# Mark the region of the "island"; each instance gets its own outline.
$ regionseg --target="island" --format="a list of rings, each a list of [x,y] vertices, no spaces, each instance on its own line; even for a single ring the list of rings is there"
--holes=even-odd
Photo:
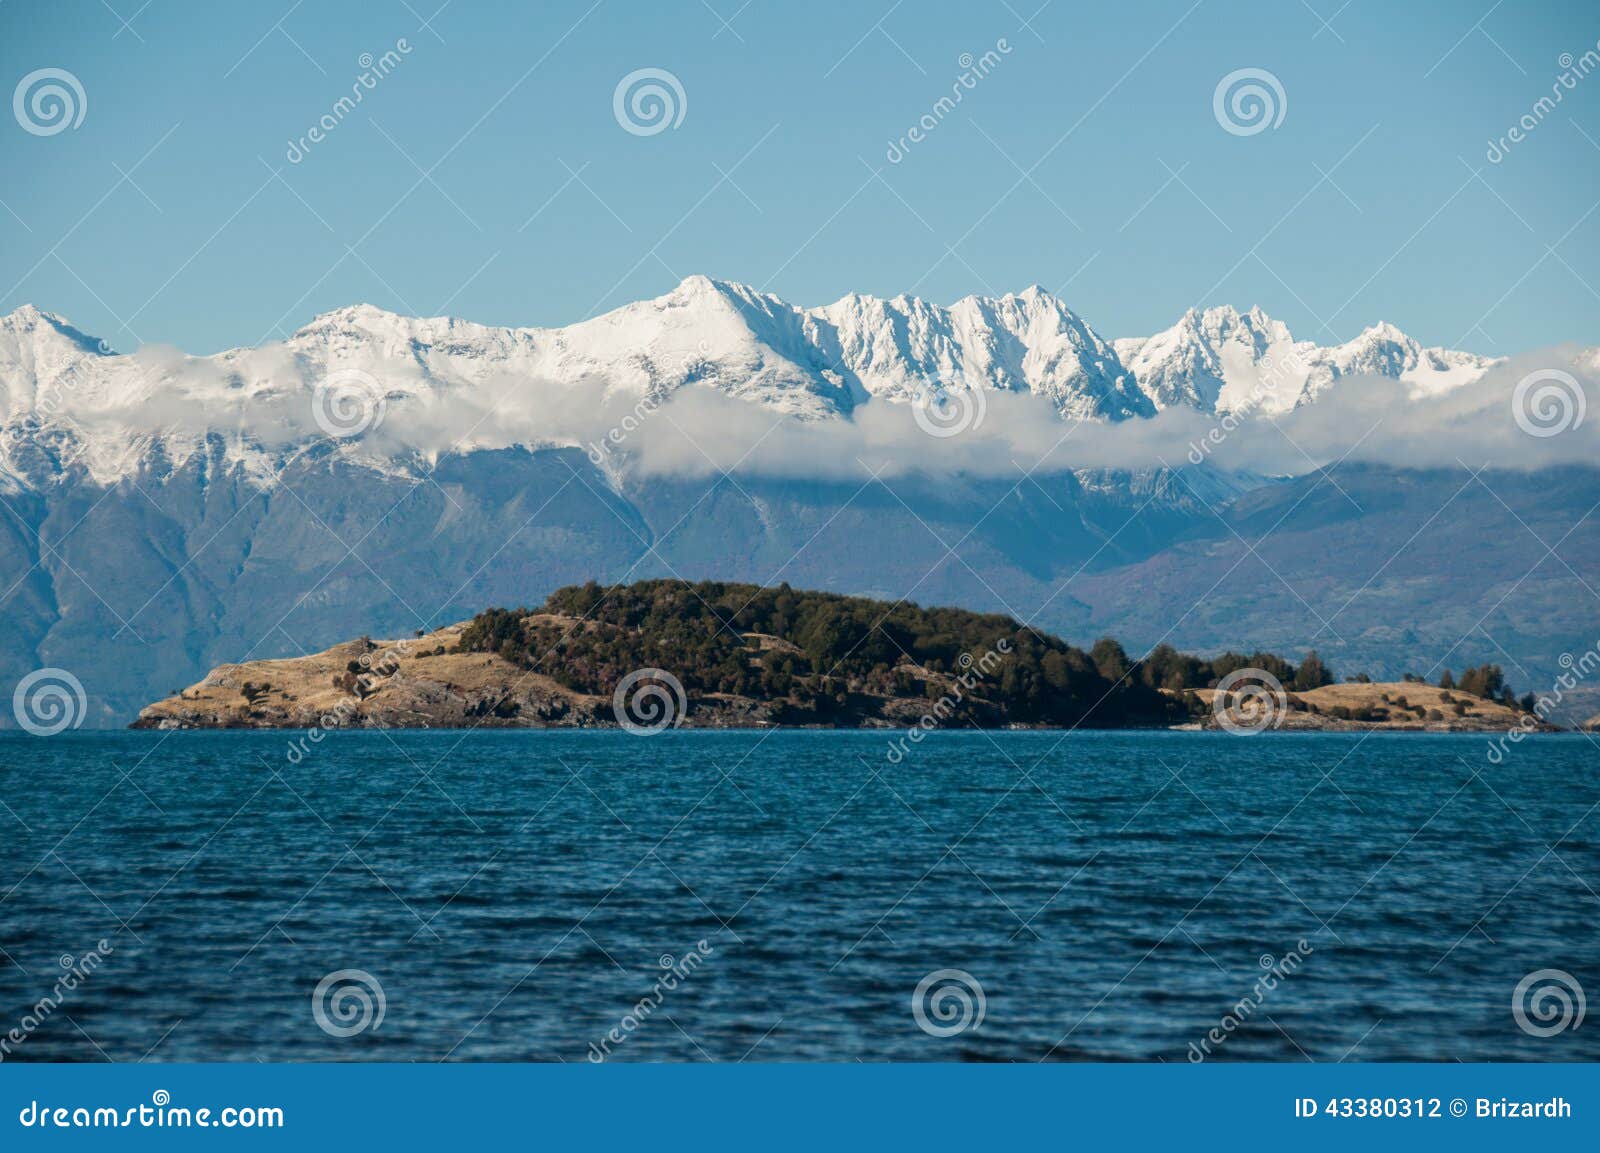
[[[141,710],[133,729],[298,728],[741,728],[1256,728],[1324,730],[1499,731],[1552,727],[1532,716],[1532,698],[1515,699],[1494,665],[1467,671],[1460,680],[1376,682],[1364,676],[1339,684],[1314,651],[1295,662],[1265,651],[1200,658],[1162,645],[1138,659],[1109,637],[1083,650],[1007,616],[772,586],[708,581],[651,580],[610,587],[593,583],[556,590],[538,609],[490,609],[459,623],[395,640],[354,639],[306,656],[219,665],[199,682]]]

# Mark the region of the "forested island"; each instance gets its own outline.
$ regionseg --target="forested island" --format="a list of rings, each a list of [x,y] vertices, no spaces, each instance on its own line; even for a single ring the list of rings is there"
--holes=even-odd
[[[1109,637],[1084,650],[1005,615],[751,584],[652,580],[625,585],[560,588],[538,608],[488,609],[470,620],[401,640],[356,639],[311,656],[220,666],[200,682],[144,709],[134,728],[291,727],[744,727],[1101,728],[1210,726],[1219,710],[1214,694],[1265,684],[1273,727],[1511,728],[1532,704],[1515,700],[1497,667],[1485,666],[1433,686],[1415,680],[1381,685],[1362,675],[1341,685],[1314,651],[1296,661],[1267,651],[1198,657],[1162,644],[1138,659]]]

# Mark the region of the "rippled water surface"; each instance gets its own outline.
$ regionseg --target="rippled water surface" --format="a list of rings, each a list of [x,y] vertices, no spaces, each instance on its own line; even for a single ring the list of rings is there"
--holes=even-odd
[[[581,1060],[614,1028],[617,1060],[1186,1059],[1213,1028],[1218,1059],[1282,1060],[1600,1059],[1600,1020],[1547,1038],[1530,1035],[1512,1017],[1512,991],[1530,971],[1562,969],[1600,996],[1600,748],[1583,736],[1529,740],[1494,767],[1479,736],[939,733],[891,765],[884,736],[859,733],[673,733],[643,739],[620,733],[338,733],[291,760],[283,733],[94,734],[0,740],[0,1029],[23,1028],[7,1059],[150,1060],[356,1059]],[[948,1038],[923,1031],[911,1010],[917,983],[937,969],[964,969],[982,989],[982,1021]],[[326,975],[363,969],[382,987],[382,1020],[347,1038],[318,1027],[312,993]],[[111,947],[100,968],[32,1027],[40,997],[102,938]],[[634,1008],[694,954],[700,963],[639,1020]],[[1257,980],[1294,951],[1296,970],[1264,991]]]

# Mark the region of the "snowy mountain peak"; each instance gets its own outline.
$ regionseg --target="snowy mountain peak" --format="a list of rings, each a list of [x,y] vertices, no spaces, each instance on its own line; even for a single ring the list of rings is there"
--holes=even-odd
[[[68,344],[89,355],[111,355],[112,351],[107,343],[78,329],[62,316],[41,310],[31,304],[23,304],[12,312],[0,318],[0,338],[8,344],[20,345],[27,342],[41,347],[53,344]]]
[[[7,329],[20,329],[24,327],[31,327],[48,317],[60,321],[59,317],[51,317],[30,303],[24,303],[12,312],[0,317],[0,328]]]
[[[746,303],[762,300],[776,302],[777,298],[761,292],[752,286],[740,282],[714,278],[701,274],[691,274],[662,299],[688,300],[705,299],[735,300]]]
[[[818,334],[820,351],[865,394],[897,401],[909,401],[930,387],[964,386],[1044,395],[1067,417],[1116,420],[1152,415],[1153,409],[1112,347],[1057,298],[1035,285],[1019,293],[997,297],[969,296],[948,307],[904,295],[888,300],[856,294],[806,314]]]
[[[25,304],[0,319],[0,419],[39,409],[59,408],[64,403],[58,396],[74,383],[79,365],[88,360],[114,355],[107,343],[79,330],[61,316]]]
[[[1291,339],[1286,325],[1270,317],[1257,305],[1242,313],[1230,304],[1201,310],[1191,309],[1186,313],[1181,324],[1197,337],[1226,340],[1238,336],[1259,344],[1268,345]]]
[[[1418,395],[1434,395],[1474,380],[1494,363],[1493,359],[1447,349],[1426,349],[1391,323],[1379,321],[1345,344],[1326,347],[1294,339],[1288,327],[1254,306],[1246,314],[1224,305],[1204,310],[1189,309],[1175,326],[1151,337],[1120,340],[1115,345],[1156,407],[1187,406],[1218,413],[1282,413],[1315,400],[1345,376],[1371,374],[1403,381]]]
[[[1294,344],[1287,326],[1271,318],[1257,306],[1244,313],[1229,305],[1202,310],[1190,308],[1172,328],[1149,338],[1120,340],[1115,345],[1156,408],[1193,407],[1209,413],[1263,407],[1261,399],[1250,399],[1264,390],[1276,392],[1277,380],[1262,381],[1260,366],[1278,351]]]
[[[1415,341],[1395,326],[1387,321],[1381,321],[1364,329],[1358,338],[1416,345]]]
[[[375,327],[396,326],[410,320],[420,320],[424,318],[409,318],[368,303],[362,302],[328,311],[317,315],[297,332],[310,332],[353,327]]]
[[[1398,378],[1417,367],[1422,350],[1419,343],[1388,322],[1380,322],[1366,328],[1352,340],[1330,350],[1329,367],[1334,370],[1333,377],[1361,372]]]
[[[1001,299],[1017,299],[1028,303],[1039,302],[1049,302],[1055,305],[1061,305],[1059,299],[1035,282],[1024,288],[1020,293],[1008,293]]]
[[[343,345],[368,341],[397,346],[413,342],[425,345],[440,339],[447,333],[467,333],[471,339],[492,340],[491,334],[510,332],[515,330],[498,330],[449,316],[417,317],[393,312],[371,304],[361,303],[319,314],[291,335],[287,343],[296,348],[314,347],[324,343]]]

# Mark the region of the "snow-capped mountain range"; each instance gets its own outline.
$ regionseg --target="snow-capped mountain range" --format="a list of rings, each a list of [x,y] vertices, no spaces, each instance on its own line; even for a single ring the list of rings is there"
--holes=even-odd
[[[564,328],[494,328],[452,318],[413,318],[361,304],[323,314],[283,341],[196,358],[162,349],[121,356],[56,315],[25,306],[0,320],[0,470],[16,478],[36,470],[40,460],[71,441],[94,477],[107,480],[156,447],[178,462],[205,439],[221,438],[231,460],[264,462],[297,443],[326,437],[308,417],[316,387],[336,372],[376,382],[388,411],[404,408],[422,418],[463,409],[483,413],[496,430],[517,429],[529,445],[562,443],[560,435],[540,432],[545,406],[607,403],[708,387],[806,421],[849,419],[862,404],[910,402],[931,390],[971,387],[1044,396],[1064,418],[1123,422],[1182,405],[1210,414],[1279,413],[1314,402],[1346,376],[1369,373],[1403,382],[1414,397],[1443,393],[1480,377],[1495,361],[1466,352],[1425,348],[1389,324],[1372,326],[1348,343],[1328,347],[1294,339],[1285,325],[1254,309],[1189,310],[1173,327],[1149,337],[1107,340],[1057,298],[1035,286],[1000,298],[971,296],[946,307],[912,297],[848,296],[828,306],[805,309],[739,284],[693,275],[670,292]]]
[[[534,604],[560,585],[659,576],[775,583],[1010,613],[1086,643],[1109,633],[1138,648],[1163,641],[1191,650],[1318,647],[1344,669],[1415,669],[1446,653],[1452,664],[1512,660],[1533,685],[1559,676],[1559,657],[1592,643],[1593,612],[1566,575],[1600,566],[1599,480],[1575,437],[1530,438],[1506,415],[1495,361],[1424,347],[1384,324],[1331,348],[1300,340],[1258,310],[1191,312],[1154,337],[1111,341],[1042,290],[950,304],[856,296],[806,310],[744,287],[695,277],[665,294],[562,329],[508,329],[352,307],[326,313],[281,341],[199,357],[152,346],[121,356],[61,318],[25,306],[0,321],[0,686],[43,668],[71,669],[88,690],[91,724],[114,724],[223,661],[311,652],[357,632],[400,637],[493,605]],[[1521,473],[1511,464],[1476,486],[1469,471],[1417,466],[1392,447],[1419,433],[1455,446],[1487,403],[1493,428],[1525,445],[1574,446],[1562,466]],[[1316,434],[1376,405],[1386,410],[1368,446],[1401,429],[1368,459],[1335,461],[1336,484],[1299,474],[1287,438]],[[1285,446],[1292,467],[1261,472],[1253,455],[1193,462],[1188,438],[1297,407],[1304,410],[1258,439]],[[961,385],[1013,393],[986,397],[987,423],[951,439],[932,437],[909,404],[926,389]],[[1075,430],[1046,428],[1052,407],[1063,421],[1090,420],[1060,468],[1015,475],[1021,434],[1054,444]],[[696,466],[708,447],[740,460],[751,428],[773,455],[732,482]],[[589,439],[639,419],[635,470],[596,458]],[[375,387],[378,412],[365,411],[327,400],[333,381]],[[1527,532],[1559,543],[1565,564],[1528,573]],[[892,451],[909,466],[868,483],[846,468]],[[1572,351],[1574,373],[1600,372],[1600,350]],[[694,445],[676,445],[675,426],[695,429]],[[679,397],[654,416],[654,397]]]

